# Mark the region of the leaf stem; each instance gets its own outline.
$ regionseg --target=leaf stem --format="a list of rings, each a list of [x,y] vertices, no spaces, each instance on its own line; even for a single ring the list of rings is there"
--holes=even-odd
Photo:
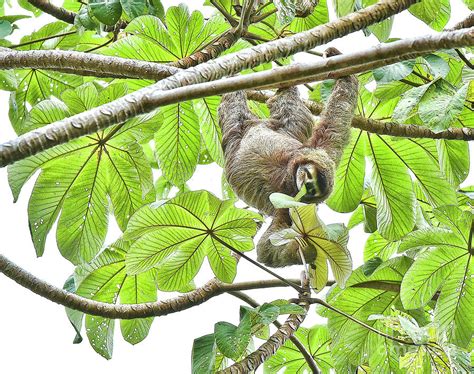
[[[212,234],[210,234],[212,238],[229,249],[234,253],[238,255],[259,268],[276,278],[293,288],[300,293],[304,291],[302,287],[286,279],[269,269],[265,266],[254,260],[249,257],[242,252],[236,249],[218,237]]]
[[[354,322],[369,330],[370,331],[390,340],[406,345],[419,346],[419,344],[401,339],[390,335],[378,330],[371,326],[361,321],[349,314],[329,304],[323,300],[318,298],[310,298],[306,300],[311,304],[317,304],[321,305],[334,312],[341,315]],[[295,302],[295,300],[288,300],[291,302]]]

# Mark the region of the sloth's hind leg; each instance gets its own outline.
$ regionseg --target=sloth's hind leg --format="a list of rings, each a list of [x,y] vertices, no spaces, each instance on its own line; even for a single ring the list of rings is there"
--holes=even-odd
[[[282,267],[297,264],[302,264],[302,261],[299,249],[299,243],[294,239],[286,244],[280,246],[276,246],[271,243],[270,236],[275,233],[291,226],[291,220],[288,209],[278,209],[271,224],[263,234],[257,245],[257,260],[266,265],[272,267]],[[313,247],[307,247],[302,249],[306,262],[309,263],[314,262],[316,253]]]

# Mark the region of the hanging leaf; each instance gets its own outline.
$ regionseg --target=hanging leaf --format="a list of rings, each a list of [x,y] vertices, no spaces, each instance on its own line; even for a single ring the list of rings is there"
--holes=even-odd
[[[411,185],[411,181],[404,164],[396,155],[392,153],[384,140],[378,136],[368,136],[368,141],[369,155],[372,165],[371,180],[371,184],[377,204],[377,224],[380,234],[387,239],[392,240],[398,239],[412,230],[415,222],[414,211],[414,194]]]
[[[175,185],[183,185],[193,174],[197,164],[200,147],[200,136],[198,119],[194,110],[191,102],[183,102],[164,107],[160,110],[163,116],[163,123],[155,135],[155,140],[156,152],[160,166],[166,178]]]
[[[217,348],[214,334],[208,334],[194,340],[192,351],[192,374],[214,374],[214,367],[216,359]]]
[[[435,132],[443,131],[451,126],[453,122],[463,110],[468,88],[468,84],[465,84],[464,86],[457,90],[446,82],[442,80],[439,80],[426,91],[419,103],[419,108],[418,112],[423,122]]]
[[[90,14],[102,23],[109,25],[113,25],[120,19],[122,12],[122,8],[120,0],[89,0],[88,4],[90,10]]]
[[[405,307],[411,309],[423,306],[434,296],[437,291],[441,290],[436,306],[434,319],[439,325],[440,334],[445,335],[451,343],[466,348],[471,339],[474,328],[470,314],[474,306],[474,287],[473,280],[474,267],[472,259],[472,243],[473,217],[470,211],[461,211],[457,206],[445,206],[434,211],[437,218],[446,228],[429,228],[410,233],[402,243],[401,249],[405,250],[417,248],[429,248],[419,253],[415,258],[415,262],[404,277],[401,290],[401,298]]]
[[[203,141],[210,156],[219,166],[224,167],[225,160],[221,145],[222,137],[221,129],[219,124],[217,112],[220,102],[220,97],[216,96],[213,96],[193,101],[193,106],[197,114]]]
[[[128,244],[119,240],[99,255],[93,262],[79,267],[76,271],[76,277],[79,283],[76,293],[81,296],[97,301],[111,303],[132,304],[148,302],[153,302],[157,300],[154,270],[134,276],[127,275],[125,271],[125,254],[128,249]],[[86,330],[89,341],[96,352],[108,359],[112,358],[115,320],[90,315],[86,315],[85,322]],[[120,322],[122,334],[125,340],[133,345],[142,341],[148,334],[153,318],[124,320]]]
[[[145,14],[147,7],[147,1],[145,0],[120,0],[120,3],[126,15],[131,19],[132,19]]]
[[[409,8],[409,12],[416,17],[421,20],[433,29],[437,31],[442,31],[446,25],[449,20],[451,11],[450,4],[450,0],[423,0],[422,2],[415,4]]]
[[[345,149],[340,163],[336,171],[335,184],[333,192],[327,201],[327,203],[330,208],[339,212],[351,212],[359,205],[362,195],[364,186],[365,166],[365,160],[364,156],[365,146],[365,138],[362,131],[354,130],[352,135],[350,144]]]

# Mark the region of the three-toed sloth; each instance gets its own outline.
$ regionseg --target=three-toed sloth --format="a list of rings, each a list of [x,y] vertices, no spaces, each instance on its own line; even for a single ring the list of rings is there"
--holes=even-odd
[[[299,97],[298,89],[294,87],[278,90],[275,96],[267,101],[270,112],[270,119],[260,119],[251,113],[247,105],[245,92],[239,91],[224,95],[218,112],[223,135],[222,143],[226,160],[225,171],[228,182],[242,200],[266,214],[274,217],[272,223],[258,242],[257,249],[258,260],[268,266],[279,267],[302,263],[297,241],[293,240],[287,244],[275,247],[270,241],[270,235],[291,225],[291,221],[288,209],[275,209],[269,199],[270,194],[277,192],[295,196],[304,184],[306,193],[301,200],[308,203],[319,203],[326,199],[332,191],[335,169],[341,158],[344,148],[350,140],[350,127],[357,100],[358,82],[354,75],[336,79],[335,85],[317,124],[314,123],[312,114]],[[315,260],[315,251],[311,248],[302,248],[307,263]],[[329,48],[325,53],[327,57],[341,54],[336,48]]]

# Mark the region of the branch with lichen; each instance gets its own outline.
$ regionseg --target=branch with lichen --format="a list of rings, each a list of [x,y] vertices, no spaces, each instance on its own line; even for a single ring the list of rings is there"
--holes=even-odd
[[[202,97],[258,87],[268,87],[292,84],[304,80],[309,81],[330,79],[368,71],[381,66],[421,56],[432,51],[444,48],[461,47],[474,44],[474,28],[451,32],[447,32],[413,39],[408,39],[374,47],[351,54],[332,57],[326,60],[311,63],[290,65],[248,75],[244,75],[198,84],[185,80],[189,85],[173,89],[172,87],[188,76],[190,71],[201,71],[202,67],[214,65],[213,62],[230,60],[236,62],[232,57],[225,56],[193,68],[182,71],[153,85],[134,92],[112,102],[27,133],[9,142],[0,145],[0,167],[78,137],[96,132],[117,123],[125,122],[129,118],[148,112],[161,106]],[[207,71],[201,76],[212,80],[212,73]],[[218,70],[222,72],[227,70],[225,64],[219,64]],[[254,47],[247,55],[251,55],[258,47]],[[240,56],[240,52],[229,56]]]
[[[352,122],[352,127],[372,133],[397,137],[437,139],[470,141],[474,139],[474,128],[451,128],[439,132],[435,132],[428,128],[423,126],[412,124],[401,124],[394,122],[386,122],[365,117],[358,115],[354,115]],[[247,92],[247,98],[259,102],[264,103],[273,96],[267,92],[252,90]],[[323,104],[316,102],[307,100],[303,100],[304,103],[312,113],[317,116],[320,115],[324,108]]]

